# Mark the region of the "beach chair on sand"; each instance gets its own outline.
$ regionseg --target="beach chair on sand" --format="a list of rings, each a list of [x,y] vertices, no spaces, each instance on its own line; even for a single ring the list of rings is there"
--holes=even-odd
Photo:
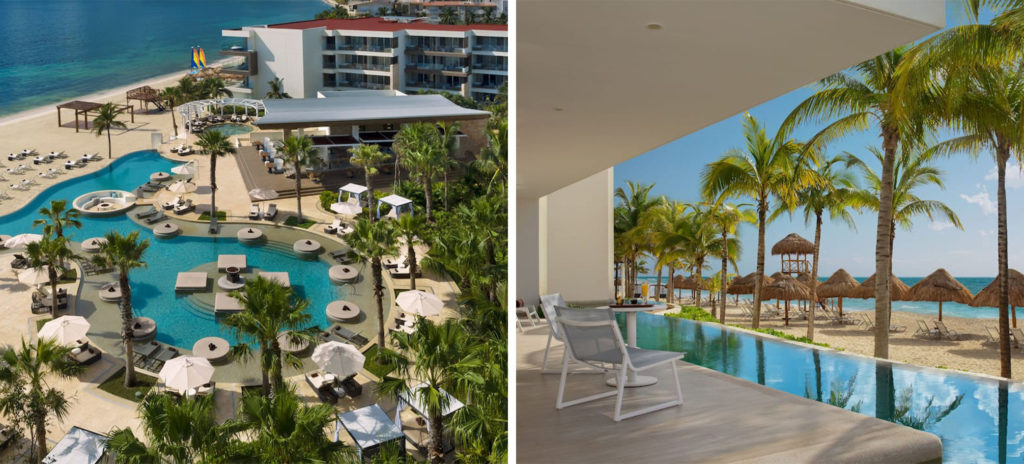
[[[986,335],[986,339],[982,344],[993,343],[998,343],[999,339],[998,330],[985,326]]]
[[[1011,328],[1010,333],[1014,340],[1015,340],[1015,344],[1018,348],[1022,347],[1021,343],[1024,342],[1024,332],[1019,328]]]
[[[917,320],[918,327],[913,336],[921,336],[934,338],[939,336],[939,333],[937,329],[930,328],[927,323],[923,320]]]
[[[948,329],[942,321],[935,320],[934,323],[937,330],[941,338],[945,338],[952,341],[961,339],[963,336],[954,330]]]

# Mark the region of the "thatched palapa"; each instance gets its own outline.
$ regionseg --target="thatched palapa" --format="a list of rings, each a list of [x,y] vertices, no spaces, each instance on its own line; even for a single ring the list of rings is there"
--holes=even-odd
[[[791,233],[775,244],[771,250],[771,255],[792,254],[814,254],[814,244],[806,239],[795,233]]]
[[[838,298],[838,307],[840,316],[842,316],[843,305],[842,301],[844,297],[852,297],[860,285],[848,272],[843,269],[839,269],[828,279],[817,287],[816,294],[819,298]]]
[[[906,301],[910,288],[898,278],[894,275],[890,275],[890,301]],[[875,275],[873,274],[854,291],[849,297],[856,298],[875,298]]]
[[[743,294],[752,294],[754,290],[754,286],[756,273],[751,273],[743,277],[735,279],[729,284],[727,291],[728,294],[738,295]],[[762,276],[762,289],[768,284],[772,282],[772,278]]]
[[[705,286],[694,277],[696,276],[691,276],[677,283],[674,282],[674,287],[682,289],[693,290],[701,289]]]
[[[794,278],[787,275],[783,275],[763,287],[762,292],[761,299],[764,300],[776,299],[781,300],[807,300],[810,296],[810,289],[805,285]]]
[[[951,301],[968,305],[973,299],[971,292],[961,283],[954,278],[944,269],[940,268],[916,284],[911,288],[907,299],[913,301],[928,301],[939,302],[939,320],[942,321],[942,302]]]
[[[1009,301],[1011,307],[1012,321],[1012,327],[1017,327],[1015,308],[1017,306],[1024,306],[1024,275],[1014,269],[1008,269]],[[969,305],[973,307],[999,307],[999,279],[995,279],[975,296]]]

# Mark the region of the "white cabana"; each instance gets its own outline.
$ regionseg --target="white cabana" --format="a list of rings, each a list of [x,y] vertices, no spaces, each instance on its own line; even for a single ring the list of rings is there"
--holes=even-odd
[[[363,193],[368,192],[368,187],[353,183],[349,183],[339,188],[339,203],[341,196],[345,193],[349,193],[349,203],[359,206],[367,204],[367,200],[363,198]]]
[[[48,464],[94,464],[100,461],[105,455],[107,437],[103,435],[75,426],[71,428],[41,461]]]
[[[395,194],[391,194],[379,200],[377,206],[377,218],[380,218],[380,209],[382,204],[389,204],[392,208],[387,216],[389,217],[396,218],[402,214],[413,214],[413,208],[412,201],[409,199]]]

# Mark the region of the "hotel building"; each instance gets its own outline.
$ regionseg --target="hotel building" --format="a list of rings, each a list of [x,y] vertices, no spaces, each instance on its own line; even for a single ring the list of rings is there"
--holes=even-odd
[[[263,97],[269,88],[268,82],[280,77],[285,92],[294,98],[313,98],[321,91],[352,90],[395,90],[408,93],[423,91],[441,91],[459,94],[478,100],[492,99],[508,78],[508,26],[499,24],[443,25],[383,18],[326,19],[247,27],[221,31],[224,37],[237,38],[239,42],[220,52],[224,55],[242,57],[242,64],[222,69],[223,74],[240,78],[242,82],[230,89],[240,96]]]

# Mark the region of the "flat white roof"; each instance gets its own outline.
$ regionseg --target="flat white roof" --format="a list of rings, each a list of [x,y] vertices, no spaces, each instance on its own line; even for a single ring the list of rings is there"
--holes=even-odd
[[[53,464],[65,463],[70,464],[94,464],[102,458],[106,447],[106,437],[102,435],[77,427],[73,426],[46,456],[43,460],[44,463]]]
[[[489,112],[464,108],[453,103],[441,95],[411,95],[399,96],[372,94],[337,98],[269,99],[263,101],[266,108],[266,114],[254,123],[261,128],[273,128],[277,126],[318,126],[366,121],[418,121],[476,119],[489,117]]]
[[[380,199],[379,201],[396,207],[411,203],[411,200],[401,196],[393,194],[387,196]]]
[[[368,189],[367,187],[359,184],[352,183],[348,183],[340,188],[341,192],[342,191],[353,193],[358,195],[362,193],[367,191]]]

